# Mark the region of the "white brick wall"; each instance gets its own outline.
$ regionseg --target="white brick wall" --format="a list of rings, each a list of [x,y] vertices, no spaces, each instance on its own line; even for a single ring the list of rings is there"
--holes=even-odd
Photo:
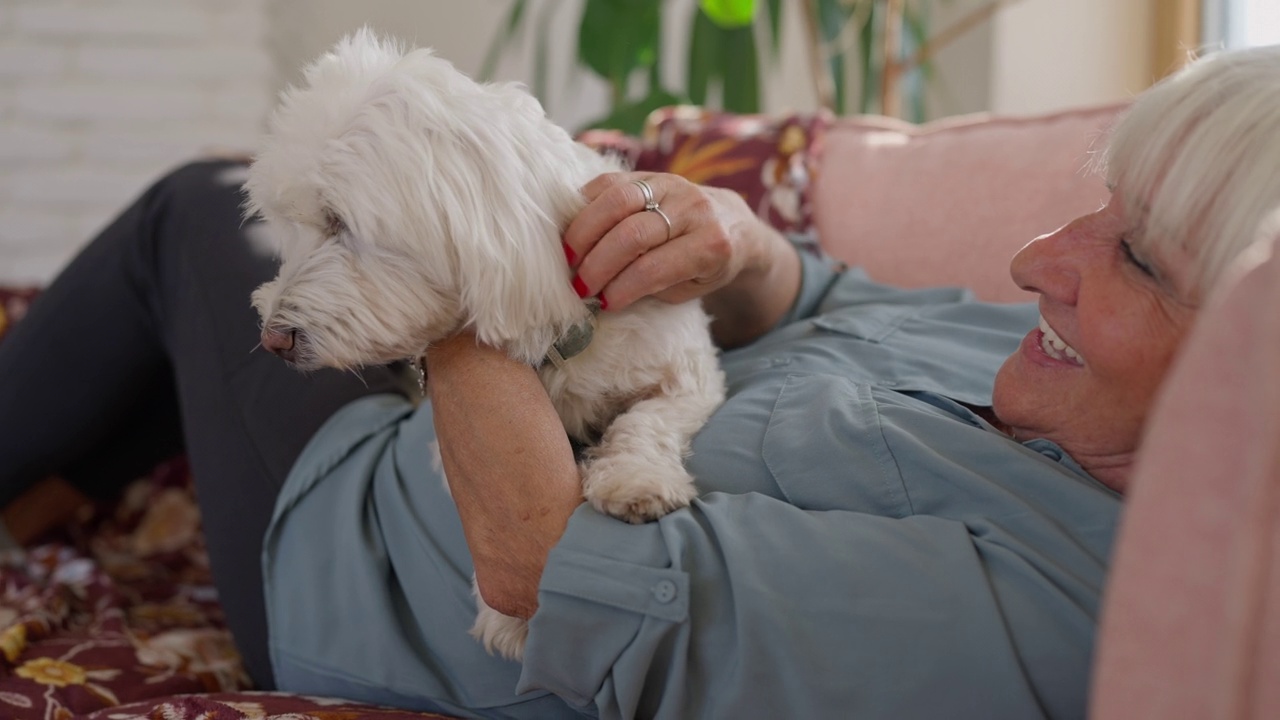
[[[212,148],[252,148],[271,105],[277,74],[268,51],[268,0],[0,0],[0,283],[46,283],[86,240],[163,171]]]

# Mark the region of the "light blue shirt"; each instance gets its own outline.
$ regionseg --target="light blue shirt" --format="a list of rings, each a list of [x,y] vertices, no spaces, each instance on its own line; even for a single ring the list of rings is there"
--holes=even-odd
[[[1121,500],[1049,441],[1014,442],[965,407],[990,404],[994,372],[1038,320],[1035,306],[983,305],[961,290],[902,291],[872,283],[857,269],[839,273],[820,260],[806,257],[802,294],[786,323],[751,346],[723,355],[730,397],[695,440],[690,466],[702,493],[691,507],[637,527],[580,507],[544,571],[523,665],[489,657],[466,632],[474,619],[471,569],[458,518],[427,450],[434,437],[430,407],[383,395],[356,401],[334,416],[311,441],[287,482],[266,538],[264,567],[273,663],[279,687],[473,717],[630,717],[1083,718],[1097,611]]]

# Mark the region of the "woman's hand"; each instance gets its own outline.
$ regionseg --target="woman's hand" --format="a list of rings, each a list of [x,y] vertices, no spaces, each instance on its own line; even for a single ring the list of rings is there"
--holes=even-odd
[[[713,318],[712,335],[723,348],[744,344],[771,328],[790,307],[800,286],[800,262],[789,242],[758,219],[736,192],[696,185],[674,174],[610,173],[593,179],[581,190],[588,203],[566,230],[564,237],[566,256],[575,273],[574,286],[581,296],[598,296],[606,310],[619,310],[649,295],[675,304],[701,297]],[[636,180],[647,182],[662,213],[645,212],[645,193]]]

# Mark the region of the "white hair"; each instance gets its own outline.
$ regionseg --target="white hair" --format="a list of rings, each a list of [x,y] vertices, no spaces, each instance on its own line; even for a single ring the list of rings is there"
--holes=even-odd
[[[1122,192],[1127,217],[1144,218],[1141,229],[1130,241],[1158,252],[1172,247],[1188,253],[1195,264],[1194,291],[1205,293],[1239,254],[1257,240],[1265,219],[1280,205],[1280,49],[1279,45],[1206,55],[1140,95],[1113,133],[1104,160],[1109,186]]]

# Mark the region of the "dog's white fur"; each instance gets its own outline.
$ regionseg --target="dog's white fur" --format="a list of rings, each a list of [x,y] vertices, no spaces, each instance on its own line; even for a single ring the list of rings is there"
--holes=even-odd
[[[267,142],[249,170],[249,211],[264,218],[280,234],[282,264],[278,277],[252,294],[266,331],[295,332],[297,366],[351,368],[420,356],[427,346],[464,328],[521,361],[538,366],[560,335],[591,315],[574,291],[559,240],[566,225],[585,204],[578,188],[599,174],[618,169],[546,119],[540,105],[517,84],[477,84],[425,48],[406,52],[362,29],[307,68],[304,87],[287,90],[271,121]],[[724,398],[724,381],[708,331],[708,318],[697,302],[674,305],[647,298],[620,312],[601,312],[592,344],[560,369],[546,362],[537,371],[570,437],[590,446],[580,465],[584,497],[602,512],[633,522],[648,521],[689,503],[696,491],[683,463],[692,437]],[[522,654],[526,626],[481,604],[474,633],[491,650],[513,658]]]

